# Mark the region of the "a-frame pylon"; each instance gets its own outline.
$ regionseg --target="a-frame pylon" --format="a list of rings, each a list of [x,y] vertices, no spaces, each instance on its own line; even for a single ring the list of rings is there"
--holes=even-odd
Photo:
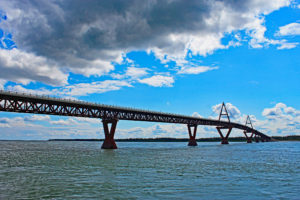
[[[246,127],[248,125],[250,125],[251,128],[253,128],[252,122],[250,117],[251,116],[247,115],[246,124],[245,122]]]
[[[225,126],[227,127],[221,126],[217,126],[216,128],[221,138],[222,139],[221,144],[229,144],[228,139],[229,136],[231,132],[232,128],[231,126]],[[222,104],[221,110],[219,116],[219,121],[221,120],[222,116],[226,116],[228,120],[229,124],[230,122],[230,118],[224,102]],[[223,135],[222,130],[223,129],[228,129],[226,135]]]
[[[229,123],[230,121],[229,115],[224,102],[222,104],[221,110],[219,116],[219,122],[221,120],[222,116],[226,116],[228,120]]]
[[[252,134],[249,136],[248,137],[247,132],[248,131],[244,130],[244,134],[247,140],[247,143],[252,143],[252,138],[254,133],[253,132],[253,127],[250,116],[248,114],[245,125],[246,126],[250,125],[248,126],[251,127],[252,131],[250,133]]]

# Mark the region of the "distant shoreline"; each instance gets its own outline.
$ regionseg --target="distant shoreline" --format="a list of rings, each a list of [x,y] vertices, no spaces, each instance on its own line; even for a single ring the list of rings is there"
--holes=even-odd
[[[115,139],[116,142],[188,142],[189,138],[129,138],[127,139]],[[87,141],[93,142],[102,141],[105,139],[58,139],[38,140],[10,140],[0,139],[0,141],[30,141],[34,142],[43,141]],[[271,138],[273,138],[277,141],[300,141],[300,135],[295,135],[297,136],[286,136],[282,137],[278,136],[274,136]],[[211,138],[202,138],[196,139],[198,143],[199,142],[219,142],[222,140],[218,137],[215,137]],[[247,141],[245,137],[231,137],[233,138],[228,138],[229,142],[243,142]]]
[[[187,138],[130,138],[126,139],[115,139],[116,142],[188,142],[189,139]],[[300,136],[286,136],[282,137],[278,136],[271,137],[278,141],[300,141]],[[50,139],[47,141],[102,141],[105,139]],[[197,142],[217,142],[221,140],[219,137],[214,137],[212,138],[201,138],[197,139]],[[246,138],[244,137],[231,137],[233,138],[228,138],[229,141],[234,142],[241,142],[246,141]]]

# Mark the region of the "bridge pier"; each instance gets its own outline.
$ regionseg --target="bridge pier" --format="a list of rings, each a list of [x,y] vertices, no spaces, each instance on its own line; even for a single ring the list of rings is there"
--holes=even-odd
[[[258,143],[259,143],[259,139],[255,133],[255,142]]]
[[[247,135],[247,131],[244,130],[244,134],[246,138],[247,142],[248,143],[252,143],[253,132],[252,131],[250,136]]]
[[[197,146],[196,138],[197,126],[198,125],[193,125],[189,124],[187,125],[188,129],[189,137],[189,141],[188,146]],[[193,127],[194,128],[193,133],[191,129],[191,128]]]
[[[221,144],[229,144],[228,139],[229,136],[232,129],[232,127],[216,127],[217,130],[221,138],[222,139]],[[228,129],[227,133],[225,137],[224,136],[222,133],[221,129]]]
[[[0,90],[0,112],[8,112],[27,113],[66,116],[81,117],[102,119],[105,138],[101,148],[106,149],[116,149],[117,147],[114,138],[114,136],[118,120],[144,121],[181,124],[188,124],[189,134],[190,136],[188,146],[197,146],[196,137],[196,133],[197,125],[217,126],[217,129],[222,139],[222,144],[228,144],[228,138],[232,128],[237,128],[243,130],[249,130],[255,133],[256,143],[260,140],[263,142],[275,141],[272,138],[254,129],[253,128],[250,117],[248,116],[245,125],[230,122],[230,118],[224,102],[222,104],[218,120],[213,119],[192,117],[167,113],[148,111],[136,109],[98,104],[86,102],[61,99],[36,95],[30,95]],[[223,134],[221,129],[227,129],[228,131],[225,137]],[[226,117],[228,121],[221,120],[222,117]],[[192,126],[195,130],[191,130]]]
[[[115,142],[114,137],[115,132],[118,120],[116,119],[102,119],[103,126],[105,137],[104,141],[101,147],[103,149],[117,149],[117,146]],[[108,124],[112,124],[111,125],[110,131]]]

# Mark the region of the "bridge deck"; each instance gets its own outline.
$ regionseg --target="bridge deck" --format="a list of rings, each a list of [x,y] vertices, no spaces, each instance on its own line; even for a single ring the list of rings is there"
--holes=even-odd
[[[194,117],[190,116],[167,113],[138,109],[124,107],[112,106],[75,100],[54,98],[45,96],[31,95],[4,91],[0,91],[0,111],[26,113],[43,114],[64,116],[85,117],[92,118],[111,119],[155,122],[172,123],[196,125],[204,125],[222,127],[232,127],[250,132],[268,139],[272,139],[270,137],[256,130],[244,125],[236,123],[205,118]]]

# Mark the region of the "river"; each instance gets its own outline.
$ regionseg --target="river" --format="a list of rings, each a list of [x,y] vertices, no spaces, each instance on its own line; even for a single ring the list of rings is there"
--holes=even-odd
[[[178,142],[117,142],[118,150],[100,150],[101,142],[59,142],[37,141],[0,141],[0,199],[186,199],[296,199],[300,199],[300,142],[280,142],[254,143],[250,144],[233,142],[226,146],[215,142],[198,142],[198,147],[188,147],[186,143]]]

